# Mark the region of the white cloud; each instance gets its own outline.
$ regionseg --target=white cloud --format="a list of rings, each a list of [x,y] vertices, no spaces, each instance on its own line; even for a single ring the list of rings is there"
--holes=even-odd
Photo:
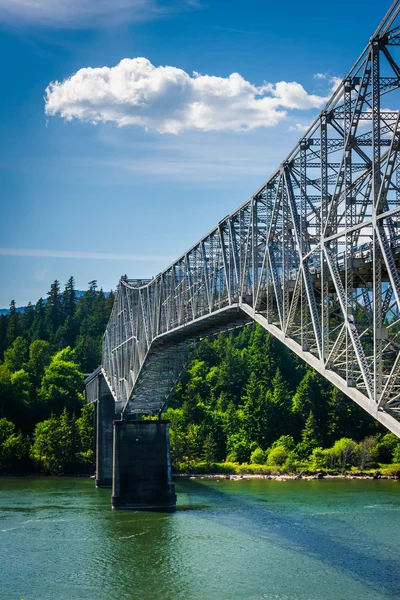
[[[279,106],[285,107],[291,109],[302,109],[319,108],[326,102],[326,98],[316,95],[307,93],[301,84],[294,82],[288,82],[282,81],[272,85],[264,86],[271,92],[278,102]]]
[[[338,87],[339,87],[343,80],[342,78],[334,76],[330,76],[329,78],[330,88],[330,92],[333,93],[335,92]]]
[[[159,262],[172,261],[175,257],[165,256],[131,255],[127,254],[101,253],[81,251],[45,250],[39,249],[17,248],[0,248],[0,256],[25,257],[65,258],[70,259],[114,260],[122,261],[120,260],[143,262]]]
[[[313,74],[313,78],[319,80],[324,80],[328,78],[328,74],[326,73],[322,73],[318,72],[318,73]]]
[[[81,25],[95,26],[93,25],[116,23],[123,21],[137,21],[160,17],[168,13],[189,9],[200,8],[199,4],[193,0],[0,0],[0,21],[11,22],[18,25],[24,25],[32,23],[47,25],[53,25],[61,27],[75,27]]]
[[[122,126],[134,125],[164,133],[178,133],[188,129],[205,131],[242,130],[274,126],[287,116],[287,109],[305,110],[322,107],[326,101],[325,97],[307,93],[301,84],[294,82],[263,83],[260,87],[250,83],[236,72],[225,78],[195,73],[191,76],[181,69],[170,66],[155,67],[145,58],[125,59],[114,67],[83,68],[63,82],[53,81],[46,89],[46,115],[59,114],[67,120],[76,119],[92,123],[109,122]]]

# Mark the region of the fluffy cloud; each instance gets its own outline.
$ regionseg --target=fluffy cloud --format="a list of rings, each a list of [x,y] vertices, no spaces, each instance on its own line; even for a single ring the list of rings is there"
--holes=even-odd
[[[76,119],[93,123],[110,122],[121,126],[134,125],[164,133],[179,133],[188,129],[211,131],[252,129],[277,125],[287,114],[287,109],[305,110],[322,107],[327,98],[316,95],[309,95],[299,83],[282,81],[274,84],[268,83],[258,86],[253,85],[236,72],[225,78],[193,73],[193,77],[180,69],[169,66],[154,67],[146,58],[123,59],[116,67],[84,68],[62,82],[52,82],[45,91],[46,115],[59,115],[67,120]]]
[[[108,25],[112,22],[131,21],[159,17],[171,12],[200,7],[197,0],[151,0],[0,0],[0,20],[20,25],[28,24],[32,22],[44,25],[55,25],[59,27],[75,27],[81,25],[97,25],[103,23]]]

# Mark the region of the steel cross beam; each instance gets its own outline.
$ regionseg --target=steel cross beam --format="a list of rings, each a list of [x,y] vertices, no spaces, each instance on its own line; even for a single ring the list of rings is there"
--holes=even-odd
[[[124,414],[147,412],[153,414],[163,409],[197,339],[256,320],[389,429],[400,436],[400,156],[400,16],[400,0],[396,0],[360,56],[311,127],[274,174],[242,205],[159,275],[148,281],[120,280],[115,302],[103,341],[102,371],[116,402],[121,403]]]

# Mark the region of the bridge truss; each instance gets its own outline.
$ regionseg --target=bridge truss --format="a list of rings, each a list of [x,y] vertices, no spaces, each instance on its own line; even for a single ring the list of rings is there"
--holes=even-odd
[[[122,404],[123,414],[161,411],[186,362],[193,342],[201,337],[255,320],[393,432],[400,436],[400,155],[400,67],[398,57],[400,42],[399,1],[395,1],[360,57],[308,131],[278,169],[253,196],[163,272],[147,282],[121,279],[111,317],[104,336],[102,370],[116,402]]]

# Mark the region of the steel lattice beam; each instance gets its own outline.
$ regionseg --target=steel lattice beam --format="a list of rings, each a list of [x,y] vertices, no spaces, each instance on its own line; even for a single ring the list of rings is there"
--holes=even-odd
[[[102,370],[116,402],[121,402],[126,412],[157,412],[162,408],[189,355],[191,344],[200,337],[254,320],[258,322],[393,432],[400,436],[400,206],[400,111],[395,107],[400,105],[400,48],[399,0],[393,4],[362,54],[311,127],[275,173],[242,205],[163,272],[150,281],[121,280],[103,344]]]

